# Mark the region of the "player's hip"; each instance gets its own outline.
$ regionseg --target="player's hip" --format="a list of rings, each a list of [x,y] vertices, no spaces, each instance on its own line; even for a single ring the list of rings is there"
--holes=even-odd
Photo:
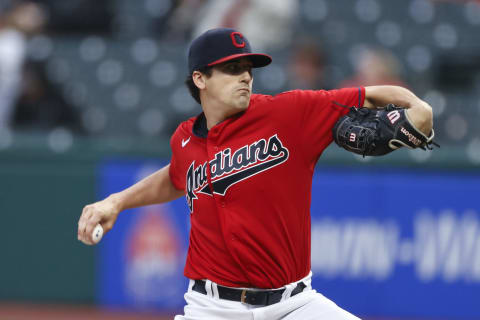
[[[176,317],[175,320],[212,319],[223,319],[244,320],[248,319],[263,320],[288,319],[292,320],[299,319],[306,320],[310,319],[341,320],[360,320],[356,317],[340,308],[336,304],[311,288],[311,282],[312,272],[305,277],[295,282],[290,283],[283,287],[271,290],[265,289],[225,287],[209,280],[190,280],[189,287],[185,295],[186,304],[185,309],[185,315]],[[325,315],[322,319],[321,314]]]

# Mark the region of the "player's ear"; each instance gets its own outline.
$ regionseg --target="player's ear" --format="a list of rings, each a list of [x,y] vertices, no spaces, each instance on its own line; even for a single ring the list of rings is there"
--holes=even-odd
[[[206,75],[198,71],[194,71],[192,74],[192,79],[195,85],[200,89],[205,89],[206,83],[205,85]]]

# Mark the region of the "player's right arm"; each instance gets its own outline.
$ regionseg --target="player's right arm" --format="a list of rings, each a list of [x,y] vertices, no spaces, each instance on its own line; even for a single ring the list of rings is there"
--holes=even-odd
[[[180,197],[185,194],[184,190],[178,190],[172,183],[169,174],[169,164],[163,168],[159,170],[128,188],[120,192],[112,194],[103,200],[85,206],[78,223],[78,239],[86,244],[93,244],[91,236],[94,228],[99,222],[102,226],[105,233],[112,229],[119,213],[127,209],[172,201]]]

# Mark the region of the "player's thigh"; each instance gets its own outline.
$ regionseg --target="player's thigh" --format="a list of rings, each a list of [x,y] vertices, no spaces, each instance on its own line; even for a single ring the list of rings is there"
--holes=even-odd
[[[332,301],[328,299],[319,293],[315,293],[315,297],[310,301],[294,311],[288,314],[283,320],[351,320],[362,320],[339,307]]]

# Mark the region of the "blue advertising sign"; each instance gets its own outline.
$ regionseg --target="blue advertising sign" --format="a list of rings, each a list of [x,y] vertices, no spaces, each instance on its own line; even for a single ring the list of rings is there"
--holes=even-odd
[[[312,192],[312,267],[314,288],[344,308],[359,316],[420,317],[448,319],[480,319],[480,206],[475,195],[480,185],[480,175],[406,170],[384,170],[366,171],[358,169],[336,169],[319,167],[313,181]],[[106,235],[100,244],[99,257],[99,301],[102,305],[135,308],[153,308],[167,310],[179,310],[184,306],[183,294],[188,286],[183,271],[188,244],[189,214],[184,198],[168,204],[131,210],[120,215],[114,229]],[[100,171],[100,198],[128,187],[137,181],[162,167],[160,163],[121,161],[110,161],[103,164]]]
[[[101,304],[107,306],[119,306],[137,309],[151,309],[180,310],[184,305],[183,295],[188,285],[187,279],[183,276],[183,272],[188,244],[189,216],[185,202],[182,198],[167,204],[150,206],[128,210],[120,214],[113,230],[104,237],[99,245],[99,273],[98,299]],[[163,164],[158,163],[123,161],[111,161],[102,165],[100,171],[100,198],[104,198],[110,194],[124,189],[161,168]]]
[[[355,170],[318,168],[313,184],[312,203],[312,270],[314,274],[313,286],[346,309],[356,314],[404,317],[423,317],[447,319],[480,319],[480,206],[476,195],[480,186],[480,174],[428,172],[407,170],[378,170],[370,172]]]

